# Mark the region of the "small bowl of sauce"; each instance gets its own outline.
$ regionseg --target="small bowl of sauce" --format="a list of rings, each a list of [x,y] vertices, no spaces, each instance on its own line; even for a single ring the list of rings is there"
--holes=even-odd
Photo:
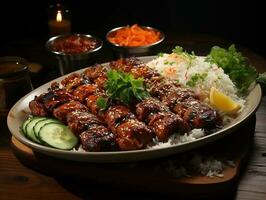
[[[61,75],[63,75],[82,68],[86,67],[95,63],[95,59],[96,53],[102,48],[103,44],[102,40],[96,37],[91,35],[81,34],[69,34],[65,35],[60,35],[50,38],[46,43],[46,47],[48,51],[55,55],[58,60],[59,67]]]

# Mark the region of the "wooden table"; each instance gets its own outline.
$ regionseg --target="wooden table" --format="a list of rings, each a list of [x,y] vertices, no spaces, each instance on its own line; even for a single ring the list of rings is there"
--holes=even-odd
[[[48,174],[44,174],[30,169],[19,162],[11,150],[10,143],[11,134],[7,128],[5,118],[1,118],[0,137],[0,199],[2,200],[43,199],[47,200],[52,199],[100,199],[104,198],[115,199],[165,199],[167,197],[156,194],[152,194],[134,191],[135,188],[121,189],[108,185],[93,182],[89,180],[79,180],[71,178],[51,176]],[[237,190],[224,199],[253,200],[266,199],[266,110],[266,97],[263,97],[259,108],[256,115],[257,120],[253,145],[247,165],[243,169]],[[189,50],[194,50],[198,54],[204,55],[208,52],[211,46],[215,45],[228,46],[231,41],[226,41],[220,38],[200,35],[183,35],[181,36],[169,36],[164,47],[168,52],[177,43]],[[266,71],[266,60],[262,57],[258,55],[246,48],[241,47],[241,51],[250,59],[252,64],[261,72]],[[110,60],[110,51],[103,60],[104,61]],[[6,48],[7,52],[13,50],[10,48]],[[169,197],[171,200],[178,197]],[[21,51],[17,49],[18,55]]]

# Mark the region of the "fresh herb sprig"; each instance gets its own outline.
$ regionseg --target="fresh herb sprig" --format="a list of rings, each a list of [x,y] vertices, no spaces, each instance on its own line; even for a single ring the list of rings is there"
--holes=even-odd
[[[106,93],[108,97],[107,98],[101,97],[100,96],[97,100],[97,104],[101,109],[105,110],[108,106],[108,100],[117,100],[121,102],[126,105],[130,105],[133,101],[139,101],[149,96],[148,92],[145,89],[143,85],[143,78],[141,78],[135,79],[133,75],[119,71],[115,70],[111,70],[107,72],[107,78],[108,78],[105,85]]]
[[[233,44],[227,49],[226,49],[216,46],[214,46],[209,54],[206,59],[206,61],[217,64],[219,67],[223,68],[224,72],[229,75],[230,79],[234,82],[240,94],[244,95],[247,91],[251,84],[252,83],[258,81],[256,82],[262,83],[262,84],[266,82],[266,76],[262,74],[260,75],[253,66],[250,65],[247,58],[242,55],[241,52],[237,51],[234,44]]]
[[[175,46],[175,48],[171,51],[176,54],[181,54],[185,56],[191,61],[195,59],[196,57],[195,53],[194,52],[193,50],[191,53],[189,53],[186,51],[184,51],[183,47],[179,46]]]

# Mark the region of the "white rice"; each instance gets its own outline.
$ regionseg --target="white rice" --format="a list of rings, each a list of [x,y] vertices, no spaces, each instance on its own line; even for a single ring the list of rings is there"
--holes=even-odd
[[[227,74],[224,73],[223,69],[214,64],[205,61],[205,57],[195,56],[195,59],[189,59],[186,55],[171,53],[173,54],[164,54],[146,64],[158,72],[163,76],[168,78],[172,80],[176,80],[179,83],[184,86],[189,87],[202,97],[203,100],[208,103],[209,101],[209,95],[211,87],[214,87],[223,93],[230,97],[239,104],[243,109],[245,101],[237,96],[237,89]],[[195,81],[195,86],[189,86],[193,76],[198,76],[202,77]]]
[[[157,138],[155,138],[153,139],[153,143],[148,145],[147,148],[149,149],[154,148],[152,149],[167,147],[174,145],[183,143],[193,141],[204,136],[204,130],[200,129],[194,129],[189,132],[190,133],[186,133],[183,135],[181,135],[177,133],[170,136],[166,142],[159,142]]]
[[[206,176],[211,178],[216,177],[220,177],[220,178],[224,177],[223,171],[224,173],[225,168],[234,168],[235,166],[234,161],[220,158],[214,158],[213,156],[209,155],[205,155],[206,153],[202,154],[197,152],[194,152],[190,153],[181,155],[177,158],[169,160],[164,161],[155,166],[155,170],[158,171],[166,171],[171,175],[176,178],[185,177],[189,177],[201,175]]]

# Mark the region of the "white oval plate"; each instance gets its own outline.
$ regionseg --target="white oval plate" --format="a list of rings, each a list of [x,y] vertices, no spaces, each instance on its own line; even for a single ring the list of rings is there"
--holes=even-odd
[[[45,84],[34,90],[19,100],[11,109],[8,115],[7,120],[8,127],[13,136],[21,142],[34,150],[34,151],[46,154],[51,156],[69,160],[77,161],[101,163],[107,163],[137,161],[163,157],[187,151],[215,141],[225,136],[230,134],[237,129],[251,116],[255,113],[260,103],[262,94],[260,85],[257,84],[247,97],[245,107],[240,115],[222,129],[214,133],[192,141],[180,144],[176,144],[171,146],[158,148],[129,151],[103,152],[78,152],[62,150],[40,145],[29,140],[20,132],[20,127],[29,115],[30,111],[28,105],[31,100],[37,95],[46,92],[51,83],[55,81],[59,82],[68,75],[65,75]],[[140,57],[141,61],[147,62],[155,58],[154,56]],[[76,71],[77,73],[81,73],[84,69]]]

